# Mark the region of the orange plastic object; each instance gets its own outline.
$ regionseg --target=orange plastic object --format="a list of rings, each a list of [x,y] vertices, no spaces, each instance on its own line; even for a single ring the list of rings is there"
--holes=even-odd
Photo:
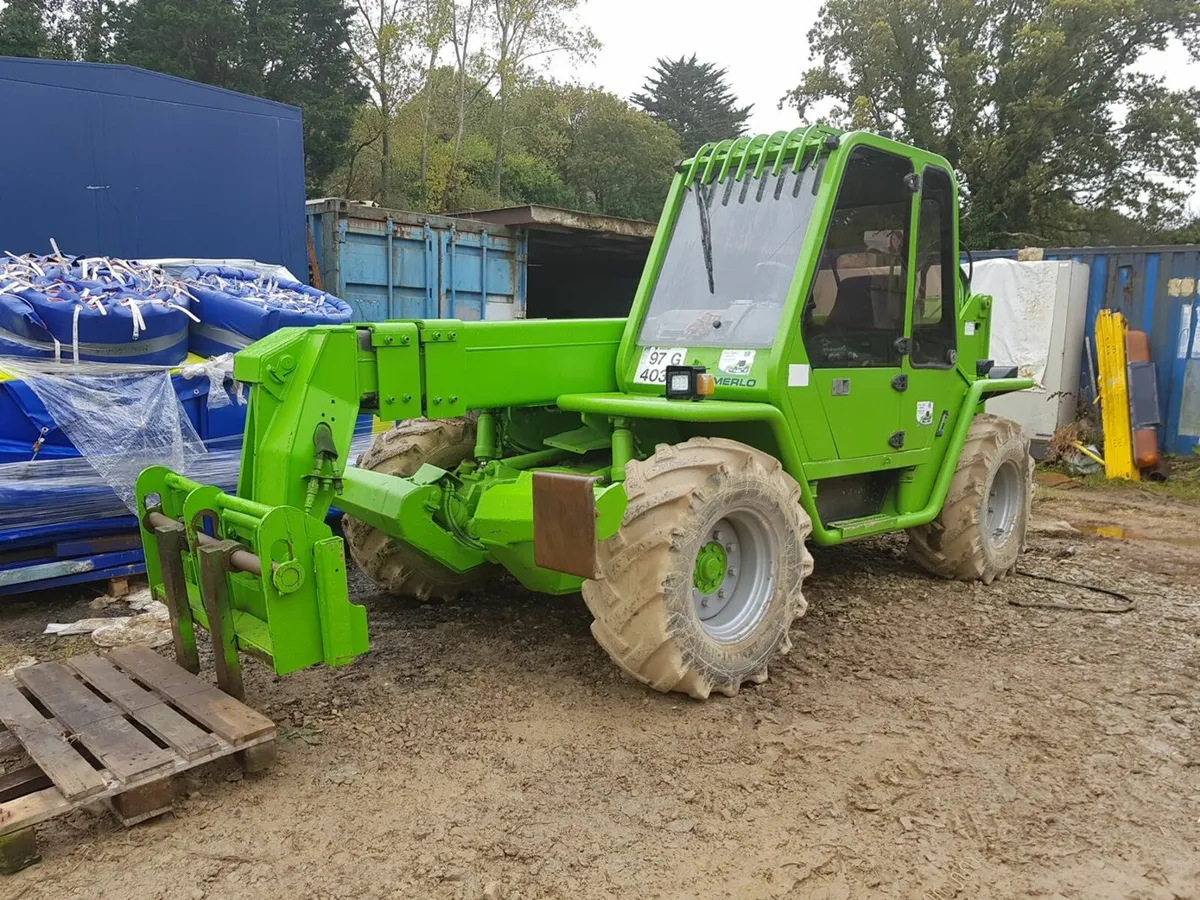
[[[1135,463],[1139,469],[1151,468],[1160,462],[1158,443],[1157,428],[1133,429],[1133,450]],[[1131,330],[1126,333],[1126,354],[1128,363],[1152,361],[1149,337],[1145,332]]]

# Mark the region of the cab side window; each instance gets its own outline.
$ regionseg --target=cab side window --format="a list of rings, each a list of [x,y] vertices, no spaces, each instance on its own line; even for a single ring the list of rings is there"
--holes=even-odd
[[[956,325],[957,312],[955,292],[958,267],[955,250],[954,223],[954,196],[950,176],[943,170],[930,167],[925,169],[922,179],[921,207],[919,214],[916,291],[914,301],[912,362],[913,366],[950,368],[955,360],[957,330]]]
[[[901,362],[897,342],[904,336],[913,195],[904,178],[914,171],[909,160],[865,146],[853,149],[839,191],[821,258],[804,311],[803,334],[809,361],[816,368],[898,367]]]

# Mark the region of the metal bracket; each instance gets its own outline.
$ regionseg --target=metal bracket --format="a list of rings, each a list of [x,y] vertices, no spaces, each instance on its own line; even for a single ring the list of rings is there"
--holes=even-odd
[[[895,375],[891,382],[891,387],[898,392],[905,392],[908,388],[909,377],[906,373]]]
[[[889,445],[895,449],[899,449],[903,447],[905,439],[905,431],[896,431],[890,436],[888,441]]]
[[[590,579],[596,577],[596,505],[593,485],[597,479],[593,477],[543,471],[536,471],[533,476],[533,513],[534,561],[538,566]]]

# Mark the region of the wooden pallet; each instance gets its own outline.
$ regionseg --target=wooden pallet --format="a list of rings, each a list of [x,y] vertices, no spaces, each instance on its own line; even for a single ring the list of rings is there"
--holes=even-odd
[[[247,771],[258,771],[274,761],[275,724],[262,715],[145,647],[129,647],[112,650],[104,657],[91,654],[16,670],[15,680],[0,677],[0,756],[27,755],[30,763],[0,777],[0,872],[11,873],[39,860],[33,826],[87,804],[106,800],[123,823],[128,826],[171,810],[174,775],[216,759],[234,754]]]

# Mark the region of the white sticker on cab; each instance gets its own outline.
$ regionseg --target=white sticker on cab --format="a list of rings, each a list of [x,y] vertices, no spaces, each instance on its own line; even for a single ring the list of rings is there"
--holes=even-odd
[[[788,368],[788,387],[805,387],[809,386],[810,378],[810,366],[807,364],[790,364]]]
[[[749,375],[753,366],[757,351],[751,350],[723,350],[718,363],[718,370],[723,373],[738,376]]]
[[[918,401],[916,412],[917,424],[923,426],[932,424],[934,411],[934,402],[930,401]]]

